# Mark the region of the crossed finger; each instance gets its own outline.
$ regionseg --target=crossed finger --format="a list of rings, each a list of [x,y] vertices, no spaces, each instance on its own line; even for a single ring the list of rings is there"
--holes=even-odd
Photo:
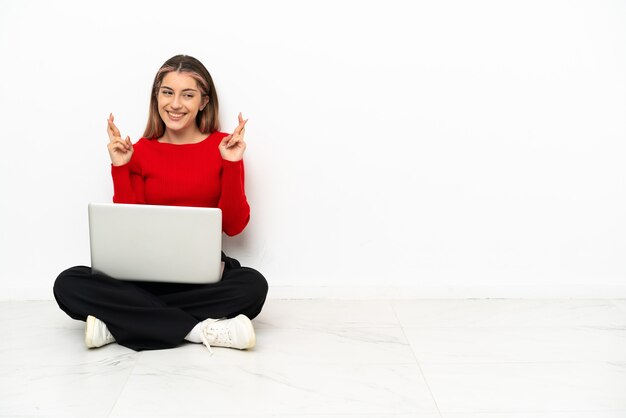
[[[128,151],[132,149],[132,144],[129,137],[128,136],[124,139],[120,138],[122,137],[117,137],[112,139],[109,144],[109,148],[113,150],[123,151]]]
[[[111,142],[116,137],[121,137],[121,134],[119,130],[114,123],[114,118],[112,114],[110,114],[108,121],[108,131]]]
[[[248,120],[246,119],[244,120],[242,115],[240,111],[238,117],[239,125],[236,127],[233,133],[234,136],[239,135],[243,135],[245,131],[245,124],[246,124]]]

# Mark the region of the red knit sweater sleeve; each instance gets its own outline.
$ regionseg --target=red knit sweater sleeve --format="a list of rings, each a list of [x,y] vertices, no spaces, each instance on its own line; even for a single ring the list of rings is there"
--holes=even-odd
[[[226,234],[230,236],[236,235],[243,231],[250,219],[250,208],[245,194],[244,181],[244,169],[243,160],[234,162],[222,160],[221,193],[218,206],[222,211],[223,225],[223,229]]]
[[[144,189],[143,180],[136,164],[132,161],[122,166],[117,166],[111,165],[111,171],[113,182],[114,192],[113,199],[113,203],[139,204],[145,204]]]

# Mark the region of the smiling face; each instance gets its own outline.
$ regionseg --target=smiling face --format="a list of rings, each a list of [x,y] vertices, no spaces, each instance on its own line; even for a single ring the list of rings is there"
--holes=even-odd
[[[178,134],[186,134],[193,135],[198,131],[198,127],[196,123],[196,116],[206,105],[208,101],[207,97],[202,95],[196,79],[189,74],[184,72],[172,71],[165,75],[158,90],[157,95],[158,112],[165,125],[167,130],[175,132]]]

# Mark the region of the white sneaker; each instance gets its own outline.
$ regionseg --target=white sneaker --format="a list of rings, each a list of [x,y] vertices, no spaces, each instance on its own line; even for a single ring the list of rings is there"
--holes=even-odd
[[[86,321],[85,332],[85,345],[89,348],[95,348],[103,346],[107,344],[115,342],[115,339],[109,331],[105,323],[98,319],[92,316],[88,316]]]
[[[201,335],[203,342],[212,353],[211,346],[215,346],[242,349],[248,349],[255,346],[256,340],[254,329],[249,318],[241,314],[234,318],[218,320],[212,319],[208,319],[202,322],[201,331]]]

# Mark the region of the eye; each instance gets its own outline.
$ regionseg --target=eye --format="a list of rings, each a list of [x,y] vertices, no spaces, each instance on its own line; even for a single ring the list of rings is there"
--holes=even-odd
[[[161,94],[167,96],[171,96],[173,93],[169,90],[161,90]]]
[[[195,97],[195,95],[191,93],[188,93],[184,94],[184,97],[188,99],[191,99]]]

